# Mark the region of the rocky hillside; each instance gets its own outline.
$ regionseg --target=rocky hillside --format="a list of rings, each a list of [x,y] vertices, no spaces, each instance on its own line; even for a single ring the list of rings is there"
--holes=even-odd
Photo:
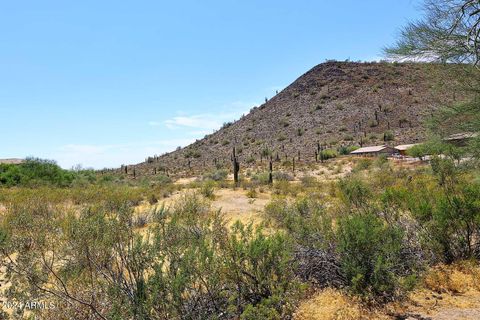
[[[240,119],[182,149],[158,157],[153,155],[147,161],[136,166],[138,172],[149,173],[167,168],[171,172],[177,172],[226,165],[230,162],[231,150],[235,146],[241,163],[248,164],[257,163],[271,154],[274,159],[282,160],[300,157],[301,161],[314,161],[318,143],[330,149],[348,145],[364,145],[414,143],[425,138],[424,120],[431,116],[433,111],[443,105],[448,105],[463,98],[459,93],[456,73],[464,66],[452,65],[409,63],[371,63],[327,62],[316,66],[303,75],[263,105],[254,108]]]

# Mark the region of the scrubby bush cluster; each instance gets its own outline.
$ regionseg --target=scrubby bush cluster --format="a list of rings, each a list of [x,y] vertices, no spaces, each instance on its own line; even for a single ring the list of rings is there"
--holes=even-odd
[[[472,176],[472,170],[468,167],[456,164],[455,160],[447,156],[433,156],[430,168],[424,167],[414,170],[393,170],[384,159],[360,160],[352,173],[330,187],[328,193],[317,192],[328,186],[319,184],[304,184],[302,190],[297,190],[295,199],[283,197],[273,200],[266,208],[266,215],[272,225],[287,232],[295,241],[296,273],[299,278],[321,287],[330,286],[346,289],[370,302],[385,302],[400,298],[415,285],[416,280],[427,266],[439,263],[451,263],[462,260],[480,258],[480,203],[480,185]],[[278,193],[287,196],[290,192]]]
[[[65,318],[78,319],[235,319],[280,319],[291,314],[299,287],[293,273],[291,242],[287,236],[277,233],[267,236],[259,229],[239,223],[228,229],[220,213],[211,211],[205,199],[196,193],[186,194],[172,208],[158,207],[147,214],[139,215],[133,211],[138,199],[136,195],[115,190],[102,198],[98,193],[86,194],[74,202],[85,204],[74,209],[65,205],[65,193],[61,199],[38,188],[25,196],[13,192],[1,200],[7,207],[0,230],[0,249],[7,268],[7,278],[12,284],[7,297],[13,301],[47,299],[56,305],[57,309],[35,310],[45,318],[54,317],[60,310]],[[144,227],[148,222],[151,226],[145,235],[137,231],[135,227]]]
[[[72,171],[63,170],[53,161],[31,158],[27,158],[26,161],[20,164],[0,164],[0,185],[11,187],[12,186],[32,186],[47,185],[64,187],[71,185],[75,178],[81,178],[81,175]],[[84,174],[88,174],[88,172],[83,172]]]

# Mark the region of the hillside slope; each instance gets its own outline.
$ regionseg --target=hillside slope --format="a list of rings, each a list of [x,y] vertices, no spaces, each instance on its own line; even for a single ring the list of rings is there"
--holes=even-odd
[[[285,160],[300,156],[301,161],[314,161],[318,143],[333,148],[343,145],[372,145],[384,143],[384,133],[392,132],[394,139],[385,143],[389,144],[414,143],[425,138],[424,120],[430,116],[435,109],[462,99],[458,88],[457,73],[465,66],[453,65],[410,63],[373,63],[327,62],[316,66],[303,75],[263,105],[253,108],[247,115],[186,147],[164,155],[151,157],[146,162],[136,165],[137,173],[148,173],[165,168],[171,172],[176,172],[228,165],[233,146],[236,146],[241,164],[257,162],[270,153],[274,159]]]

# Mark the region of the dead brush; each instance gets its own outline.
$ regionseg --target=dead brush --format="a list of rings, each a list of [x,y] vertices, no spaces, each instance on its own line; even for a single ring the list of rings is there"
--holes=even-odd
[[[132,224],[134,228],[144,228],[150,222],[151,218],[151,216],[149,212],[143,212],[133,217],[133,219]]]
[[[464,261],[449,265],[439,264],[428,271],[424,277],[423,282],[425,288],[438,293],[465,294],[464,293],[471,289],[479,291],[480,289],[480,267],[471,261]]]

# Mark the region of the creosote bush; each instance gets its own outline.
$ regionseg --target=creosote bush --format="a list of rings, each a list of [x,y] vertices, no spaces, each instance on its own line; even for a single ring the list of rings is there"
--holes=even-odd
[[[237,222],[230,230],[220,212],[211,211],[207,200],[195,193],[187,193],[169,208],[160,205],[146,215],[135,215],[129,194],[120,194],[119,198],[96,202],[77,209],[65,207],[63,201],[51,202],[39,201],[42,190],[32,190],[27,200],[6,195],[7,210],[3,216],[0,231],[0,251],[7,268],[7,280],[13,284],[8,293],[9,301],[39,300],[52,302],[58,307],[54,309],[37,309],[32,312],[41,318],[56,318],[60,309],[66,319],[230,319],[234,318],[251,319],[264,314],[270,318],[288,318],[292,314],[300,287],[293,274],[293,253],[291,239],[283,233],[266,234],[260,229]],[[144,234],[136,232],[135,227],[146,227]],[[19,310],[15,317],[22,317],[24,310]]]
[[[208,181],[203,182],[200,187],[200,193],[206,198],[210,199],[214,199],[215,195],[215,182],[211,180],[206,180]]]
[[[350,290],[354,293],[370,299],[379,299],[387,301],[396,297],[399,286],[399,270],[402,263],[401,257],[403,233],[401,229],[395,226],[390,226],[374,214],[370,213],[364,214],[356,214],[345,217],[339,221],[338,235],[338,250],[340,257],[341,269],[345,276]]]

